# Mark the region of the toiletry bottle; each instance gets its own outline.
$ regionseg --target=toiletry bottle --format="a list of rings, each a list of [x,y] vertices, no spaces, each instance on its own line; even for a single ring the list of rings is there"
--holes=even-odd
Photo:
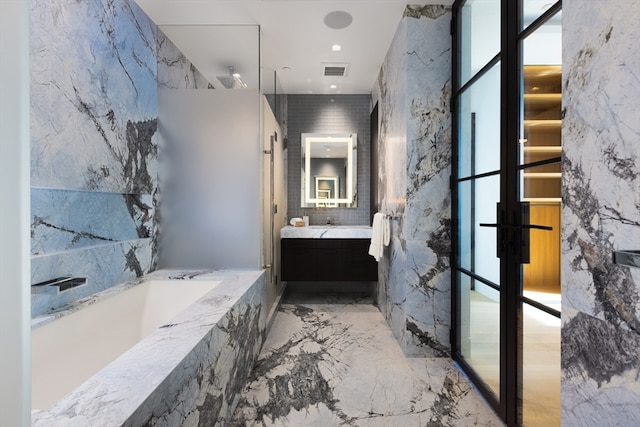
[[[309,226],[309,217],[306,211],[305,211],[303,216],[303,220],[306,228],[307,227]]]

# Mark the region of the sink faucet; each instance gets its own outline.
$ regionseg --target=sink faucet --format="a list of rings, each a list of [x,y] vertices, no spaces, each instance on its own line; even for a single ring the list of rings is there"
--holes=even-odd
[[[327,217],[327,221],[326,223],[327,225],[331,225],[332,224],[332,220],[330,216]]]

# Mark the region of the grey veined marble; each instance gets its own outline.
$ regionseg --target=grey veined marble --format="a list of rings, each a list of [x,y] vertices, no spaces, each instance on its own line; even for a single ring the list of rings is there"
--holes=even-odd
[[[618,250],[637,249],[640,238],[640,58],[638,51],[640,8],[638,3],[625,0],[565,0],[563,4],[563,80],[562,251],[562,424],[567,426],[640,425],[640,388],[638,378],[640,365],[640,269],[614,263],[613,253]]]
[[[424,357],[447,356],[449,346],[451,282],[449,260],[451,249],[450,241],[451,195],[449,182],[451,157],[451,115],[449,111],[451,63],[450,8],[439,5],[429,5],[422,7],[408,6],[382,67],[374,93],[380,105],[379,196],[382,211],[402,218],[392,223],[391,243],[380,263],[377,302],[406,354]]]
[[[315,226],[299,227],[287,226],[281,229],[281,238],[301,238],[330,239],[334,238],[345,239],[370,239],[372,235],[372,228],[369,226]]]
[[[416,426],[498,426],[503,424],[474,389],[464,375],[446,358],[406,358],[378,309],[369,303],[336,304],[326,300],[315,303],[286,303],[281,306],[234,414],[232,426]]]
[[[161,426],[166,427],[227,425],[239,395],[259,352],[266,326],[265,271],[191,271],[159,270],[144,278],[115,287],[101,295],[88,298],[61,315],[69,315],[86,305],[99,304],[101,299],[136,286],[142,280],[207,280],[222,281],[215,288],[157,329],[47,410],[34,410],[32,414],[33,425],[46,427],[55,426]]]

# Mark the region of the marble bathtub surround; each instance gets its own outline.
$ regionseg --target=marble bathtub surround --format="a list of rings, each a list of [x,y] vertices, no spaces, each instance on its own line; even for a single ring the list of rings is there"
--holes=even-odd
[[[325,293],[314,294],[289,294],[285,296],[247,385],[243,392],[231,424],[235,427],[264,426],[398,426],[415,427],[431,425],[438,426],[500,426],[502,423],[465,377],[448,358],[406,358],[382,315],[369,298],[354,298]]]
[[[286,226],[281,229],[281,238],[306,238],[329,239],[333,238],[340,239],[348,238],[355,239],[371,238],[372,234],[372,228],[369,226],[316,226],[300,227]]]
[[[160,270],[140,279],[114,287],[103,293],[73,304],[64,311],[40,320],[44,322],[69,313],[133,286],[147,279],[196,280],[222,280],[219,285],[167,324],[158,329],[48,410],[32,411],[33,426],[70,425],[127,426],[227,425],[241,390],[258,355],[265,335],[266,311],[264,271],[182,271]]]

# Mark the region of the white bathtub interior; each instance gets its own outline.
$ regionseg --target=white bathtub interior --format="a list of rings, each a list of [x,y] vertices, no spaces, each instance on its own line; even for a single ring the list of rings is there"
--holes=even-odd
[[[216,286],[222,281],[202,280],[150,280],[107,298],[32,330],[32,409],[46,409],[59,400],[155,330],[166,323]]]

